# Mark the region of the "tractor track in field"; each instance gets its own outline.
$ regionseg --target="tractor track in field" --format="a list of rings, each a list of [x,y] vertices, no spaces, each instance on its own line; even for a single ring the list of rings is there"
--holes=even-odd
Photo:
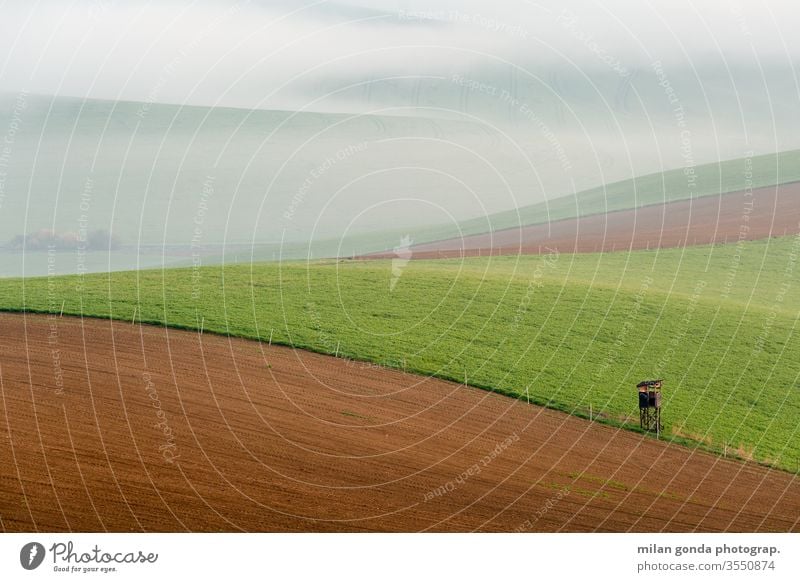
[[[0,313],[0,522],[6,531],[534,531],[800,531],[800,480],[791,474],[683,448],[473,388],[304,351],[221,336],[104,320]]]
[[[458,257],[549,253],[557,250],[563,253],[584,253],[666,248],[736,242],[797,234],[800,230],[800,182],[787,184],[644,207],[497,231],[493,233],[467,236],[411,246],[412,259],[454,258]],[[362,258],[382,259],[395,257],[393,250],[368,254]]]

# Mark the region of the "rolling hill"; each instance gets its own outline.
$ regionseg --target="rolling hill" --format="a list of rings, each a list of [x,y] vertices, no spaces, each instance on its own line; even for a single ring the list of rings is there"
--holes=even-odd
[[[3,280],[0,284],[0,309],[51,312],[95,316],[151,323],[259,339],[459,381],[579,415],[593,414],[595,419],[632,429],[637,426],[634,386],[641,379],[656,376],[665,378],[667,435],[673,439],[795,471],[800,454],[797,421],[800,410],[800,342],[796,330],[800,301],[796,280],[800,238],[790,237],[731,245],[605,254],[529,256],[435,261],[345,261],[221,266],[76,277]]]

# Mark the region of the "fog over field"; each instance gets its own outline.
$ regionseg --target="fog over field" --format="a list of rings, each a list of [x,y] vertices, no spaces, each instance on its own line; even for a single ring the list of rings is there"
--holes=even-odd
[[[371,2],[95,2],[6,2],[0,11],[0,276],[134,268],[165,264],[305,257],[312,242],[314,256],[352,255],[394,246],[423,227],[448,226],[639,175],[717,161],[800,148],[800,86],[794,65],[800,52],[792,2],[677,1],[669,4],[568,2],[375,1]]]

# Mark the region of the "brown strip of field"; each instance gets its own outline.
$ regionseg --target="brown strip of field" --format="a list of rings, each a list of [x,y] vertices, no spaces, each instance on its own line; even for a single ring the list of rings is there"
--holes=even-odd
[[[4,314],[0,317],[0,521],[2,531],[519,531],[800,531],[800,480],[789,474],[686,449],[479,390],[302,351],[219,336],[99,320]]]
[[[511,229],[417,245],[410,248],[412,259],[450,258],[466,256],[537,254],[554,250],[566,253],[608,252],[624,250],[650,249],[755,240],[800,232],[800,183],[787,184],[634,209]],[[368,258],[392,258],[396,253],[388,251],[369,255]]]

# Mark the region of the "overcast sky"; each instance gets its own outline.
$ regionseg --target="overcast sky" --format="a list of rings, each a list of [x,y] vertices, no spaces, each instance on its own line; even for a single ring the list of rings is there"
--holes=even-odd
[[[647,66],[656,59],[688,69],[710,63],[724,71],[726,64],[749,67],[780,67],[795,75],[791,68],[800,52],[796,26],[800,19],[800,10],[793,0],[605,1],[537,2],[522,0],[495,2],[468,0],[378,0],[367,2],[262,1],[240,2],[193,1],[119,2],[103,0],[54,1],[10,0],[0,4],[0,86],[5,93],[25,89],[32,92],[185,103],[281,107],[280,96],[330,76],[363,80],[375,75],[448,74],[481,58],[527,66],[532,63],[595,69],[616,61],[626,67]]]
[[[0,94],[0,130],[14,138],[13,155],[5,154],[0,196],[0,232],[75,231],[82,212],[81,195],[92,184],[92,228],[111,230],[127,244],[186,243],[193,235],[205,177],[215,167],[214,196],[203,226],[204,243],[334,240],[346,233],[376,233],[456,222],[572,194],[579,190],[656,171],[800,147],[798,8],[791,0],[622,0],[533,2],[528,0],[220,1],[0,0]],[[374,115],[306,115],[240,112],[153,106],[159,103],[222,106]],[[311,173],[356,145],[357,149],[304,189]],[[126,105],[35,97],[31,94],[145,102]],[[16,261],[5,273],[21,274]]]

